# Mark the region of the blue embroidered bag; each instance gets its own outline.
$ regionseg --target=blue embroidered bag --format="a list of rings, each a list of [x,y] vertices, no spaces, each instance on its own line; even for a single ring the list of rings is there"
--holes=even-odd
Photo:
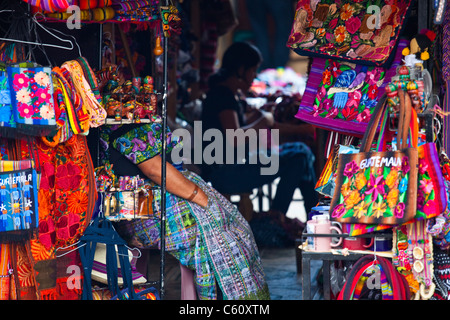
[[[15,123],[19,132],[26,135],[43,136],[47,135],[57,129],[55,114],[55,110],[53,92],[53,84],[51,71],[51,67],[42,67],[32,63],[26,63],[7,67],[7,71],[12,109]]]

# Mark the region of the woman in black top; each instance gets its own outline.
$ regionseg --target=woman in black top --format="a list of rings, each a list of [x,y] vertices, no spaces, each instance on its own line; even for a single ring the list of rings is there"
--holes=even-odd
[[[317,196],[314,190],[315,183],[314,156],[308,146],[301,142],[287,143],[281,145],[277,148],[270,150],[268,155],[273,159],[278,155],[279,162],[277,171],[270,174],[261,174],[261,168],[267,167],[267,161],[259,161],[252,165],[252,160],[262,160],[267,158],[261,157],[261,152],[266,154],[268,150],[261,150],[261,140],[255,150],[247,144],[244,158],[234,158],[234,162],[227,164],[225,160],[227,153],[232,152],[236,155],[237,149],[242,148],[242,140],[236,139],[226,140],[226,131],[241,129],[244,134],[254,130],[259,138],[262,129],[278,129],[281,133],[289,131],[307,135],[314,133],[311,125],[302,125],[294,126],[275,122],[271,113],[258,109],[249,109],[241,95],[249,90],[262,60],[259,50],[252,45],[245,42],[235,42],[228,48],[223,57],[221,69],[209,78],[209,90],[203,103],[202,118],[202,129],[206,132],[210,129],[220,130],[223,136],[224,145],[223,154],[224,158],[223,163],[214,163],[208,166],[202,165],[204,179],[210,181],[219,192],[226,194],[247,193],[280,177],[275,196],[273,200],[271,210],[286,214],[295,191],[298,186],[304,199],[305,209],[307,213],[317,204]],[[208,144],[203,142],[205,148]]]

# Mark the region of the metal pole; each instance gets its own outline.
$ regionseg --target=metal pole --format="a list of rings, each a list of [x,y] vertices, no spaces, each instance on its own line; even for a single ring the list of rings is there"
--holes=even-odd
[[[161,217],[160,221],[161,225],[161,230],[160,243],[161,247],[160,252],[161,256],[160,267],[160,297],[163,301],[165,292],[164,282],[165,260],[165,246],[166,224],[166,159],[167,141],[166,137],[167,129],[167,101],[168,87],[167,89],[168,81],[168,38],[165,37],[163,32],[164,49],[163,56],[163,88],[162,111],[161,117],[162,117],[162,152],[161,156],[162,160],[161,173]],[[169,1],[165,0],[165,6],[169,6]]]

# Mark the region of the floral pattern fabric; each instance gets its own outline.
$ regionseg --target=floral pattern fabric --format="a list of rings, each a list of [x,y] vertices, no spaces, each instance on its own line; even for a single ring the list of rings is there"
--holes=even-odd
[[[162,124],[158,122],[154,122],[142,125],[129,131],[113,141],[112,146],[125,156],[135,164],[139,164],[161,153],[162,149],[161,134],[162,136]],[[167,152],[171,152],[174,147],[180,147],[181,144],[178,138],[172,137],[172,134],[167,127]],[[115,128],[111,128],[113,131]]]
[[[417,150],[413,148],[407,148],[400,151],[372,152],[362,152],[355,154],[340,154],[337,172],[336,186],[330,208],[332,218],[342,223],[378,224],[397,225],[410,221],[415,217],[417,205]]]
[[[384,94],[386,86],[390,83],[402,61],[402,51],[407,45],[407,41],[400,39],[392,65],[388,68],[373,66],[364,66],[342,60],[326,59],[314,57],[308,77],[307,85],[297,113],[295,117],[303,121],[328,130],[350,135],[362,137],[367,127],[368,122],[378,101]]]
[[[359,0],[299,0],[297,4],[294,22],[287,45],[302,55],[326,55],[334,58],[358,61],[362,63],[381,66],[386,62],[396,45],[401,28],[411,1],[395,0],[379,0],[375,1]]]
[[[16,67],[8,67],[8,75],[15,122],[22,124],[47,125],[56,125],[54,104],[53,97],[53,86],[51,74],[51,69],[47,67],[26,68]]]
[[[379,90],[384,81],[386,72],[383,68],[377,67],[357,66],[353,64],[331,60],[327,60],[314,104],[312,113],[314,116],[323,117],[331,119],[335,118],[350,121],[355,121],[359,123],[367,123],[380,97]]]

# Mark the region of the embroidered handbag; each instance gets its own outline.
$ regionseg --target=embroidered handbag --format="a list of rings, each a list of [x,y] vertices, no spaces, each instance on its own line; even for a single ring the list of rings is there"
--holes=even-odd
[[[378,101],[385,91],[385,87],[397,73],[397,68],[400,64],[402,57],[401,52],[408,42],[402,40],[399,44],[394,60],[390,68],[358,65],[341,60],[335,60],[319,58],[313,58],[306,88],[297,113],[295,117],[299,119],[324,129],[341,133],[347,135],[362,137],[375,107]]]
[[[14,120],[18,131],[26,135],[44,136],[57,129],[55,115],[53,92],[53,84],[51,74],[51,68],[39,66],[33,63],[26,63],[7,67],[8,79],[9,83]]]
[[[0,240],[11,239],[21,235],[21,231],[32,231],[38,226],[37,185],[37,175],[31,160],[24,160],[20,161],[0,161]]]
[[[344,223],[380,224],[393,225],[399,225],[411,220],[416,216],[417,200],[417,172],[418,156],[416,146],[408,147],[407,142],[411,114],[411,102],[408,95],[401,90],[398,90],[400,101],[400,114],[397,138],[397,151],[370,151],[377,127],[382,119],[380,133],[384,132],[389,111],[386,102],[386,95],[379,101],[363,138],[359,154],[343,154],[339,156],[335,191],[330,206],[331,216],[337,221]],[[380,141],[384,136],[380,134],[377,145],[383,145]],[[378,150],[386,148],[378,146]]]
[[[358,1],[340,0],[325,0],[319,1],[299,0],[297,4],[294,21],[287,45],[297,53],[304,56],[318,56],[350,61],[360,64],[383,66],[389,66],[391,62],[393,53],[398,43],[399,34],[408,12],[411,0],[400,0],[388,1],[382,0],[375,2],[367,0]]]
[[[0,71],[0,127],[1,127],[0,131],[2,136],[9,137],[13,137],[15,133],[15,128],[16,126],[14,120],[12,107],[11,102],[11,98],[9,85],[7,71]]]

